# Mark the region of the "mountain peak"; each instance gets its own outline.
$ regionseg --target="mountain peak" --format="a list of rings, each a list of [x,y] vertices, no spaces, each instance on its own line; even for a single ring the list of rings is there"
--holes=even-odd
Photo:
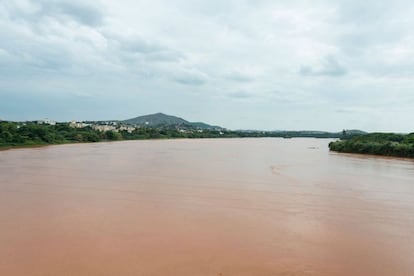
[[[142,116],[140,116],[122,121],[124,123],[132,125],[141,126],[157,127],[162,126],[172,127],[177,126],[184,126],[197,128],[208,129],[217,129],[215,128],[221,129],[221,127],[215,126],[211,126],[207,124],[199,122],[195,123],[190,122],[182,118],[170,115],[165,114],[161,112],[156,113]]]
[[[137,117],[123,121],[125,123],[136,125],[158,126],[163,126],[176,125],[189,124],[189,122],[181,118],[169,115],[159,112],[157,113],[151,114]]]

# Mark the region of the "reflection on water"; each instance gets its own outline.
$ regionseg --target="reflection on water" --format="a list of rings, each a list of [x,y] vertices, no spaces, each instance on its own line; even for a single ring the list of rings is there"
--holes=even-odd
[[[41,148],[0,151],[0,275],[414,275],[414,162],[409,160],[330,153],[327,147],[329,140],[317,139],[207,139],[201,140],[138,141],[54,146]]]

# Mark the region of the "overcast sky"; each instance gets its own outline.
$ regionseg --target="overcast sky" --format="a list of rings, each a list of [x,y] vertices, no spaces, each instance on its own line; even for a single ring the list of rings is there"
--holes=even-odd
[[[87,1],[61,0],[1,0],[0,5],[0,118],[11,120],[29,120],[48,118],[60,121],[79,120],[124,119],[157,112],[179,116],[191,121],[202,121],[234,129],[312,129],[336,131],[343,129],[361,129],[369,131],[389,131],[414,132],[414,5],[411,1],[351,0],[336,1],[216,0],[116,0]]]

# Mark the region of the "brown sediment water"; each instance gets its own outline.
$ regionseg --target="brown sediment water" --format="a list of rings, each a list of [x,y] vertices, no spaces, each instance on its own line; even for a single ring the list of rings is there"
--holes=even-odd
[[[28,275],[32,276],[59,275],[101,276],[110,275],[327,275],[414,275],[414,162],[409,160],[336,154],[328,151],[328,139],[269,139],[215,139],[193,140],[140,141],[88,144],[76,144],[4,151],[0,152],[0,275]]]

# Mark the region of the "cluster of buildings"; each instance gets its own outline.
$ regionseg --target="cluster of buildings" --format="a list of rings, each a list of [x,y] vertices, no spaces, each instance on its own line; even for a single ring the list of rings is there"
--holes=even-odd
[[[105,122],[85,122],[71,121],[70,123],[69,121],[69,126],[73,128],[81,128],[90,127],[95,130],[103,132],[108,131],[112,131],[116,132],[125,131],[131,133],[137,128],[135,127],[121,124],[118,122],[111,121]],[[55,121],[48,119],[43,119],[41,120],[37,120],[36,123],[40,125],[56,125],[56,121]]]
[[[51,120],[46,118],[47,119],[39,120],[38,119],[37,124],[41,124],[52,125],[56,125],[56,121]]]
[[[103,132],[110,131],[118,132],[123,131],[127,131],[128,133],[132,133],[136,128],[131,126],[123,125],[122,125],[117,122],[108,122],[92,123],[88,123],[73,121],[72,120],[69,124],[70,127],[75,128],[81,128],[90,127],[95,130]]]
[[[69,124],[70,127],[75,128],[82,128],[87,127],[92,125],[90,124],[89,124],[82,122],[71,121]]]
[[[84,128],[89,127],[97,131],[104,132],[109,131],[118,132],[125,131],[131,133],[141,126],[135,126],[127,125],[117,121],[101,121],[97,122],[85,121],[82,122],[74,121],[69,122],[69,127],[74,128]],[[189,129],[185,127],[183,128],[177,126],[177,131],[184,133],[191,133],[195,132],[202,133],[204,129],[197,128],[199,129]],[[52,125],[56,125],[56,121],[48,119],[44,119],[42,120],[38,120],[36,124]],[[149,123],[145,121],[145,126],[149,125]],[[220,130],[220,135],[224,135],[223,134]]]

